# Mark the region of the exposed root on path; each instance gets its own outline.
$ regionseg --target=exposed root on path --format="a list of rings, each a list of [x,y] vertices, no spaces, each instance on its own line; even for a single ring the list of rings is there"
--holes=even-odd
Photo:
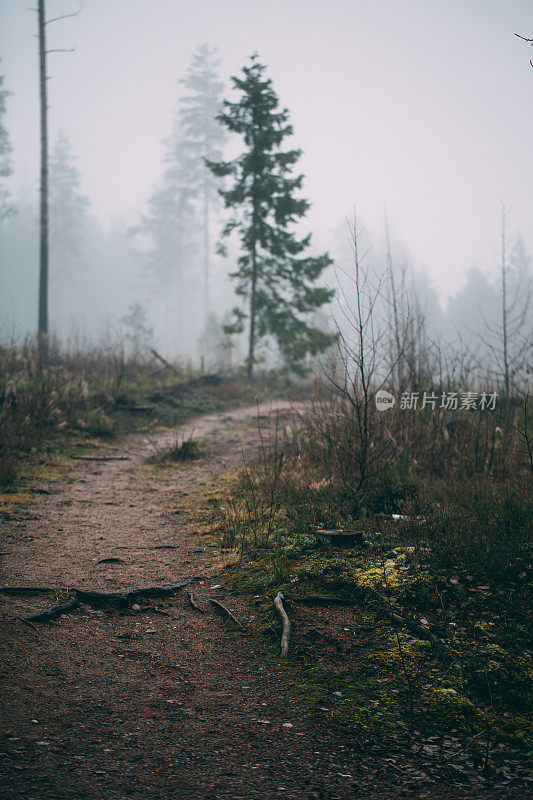
[[[88,456],[71,455],[70,458],[74,460],[95,461],[119,461],[130,460],[130,456]]]
[[[219,612],[223,616],[227,618],[232,620],[240,629],[244,630],[243,624],[234,616],[230,610],[226,608],[223,604],[218,601],[211,599],[210,602]]]
[[[110,606],[116,608],[125,608],[139,598],[150,597],[166,597],[171,596],[181,589],[203,579],[200,575],[169,586],[157,586],[133,590],[128,592],[116,592],[112,593],[79,589],[69,589],[73,596],[66,602],[57,604],[33,615],[21,619],[27,622],[33,622],[48,621],[70,612],[77,608],[81,602],[91,605],[104,606]],[[55,591],[50,589],[27,587],[0,587],[0,594],[22,594],[29,595]]]
[[[187,592],[188,599],[189,603],[193,609],[201,613],[204,613],[204,609],[201,608],[197,603],[194,594],[191,592]]]

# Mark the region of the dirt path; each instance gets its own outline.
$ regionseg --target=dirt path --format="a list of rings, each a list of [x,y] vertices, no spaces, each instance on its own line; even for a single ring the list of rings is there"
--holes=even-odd
[[[2,668],[3,724],[0,745],[0,798],[32,800],[153,798],[159,800],[295,798],[331,800],[355,797],[475,797],[473,791],[446,790],[415,775],[403,774],[380,753],[353,752],[348,737],[312,720],[291,699],[290,674],[269,658],[266,646],[254,629],[254,611],[243,599],[231,597],[224,588],[222,575],[215,579],[211,547],[195,531],[200,524],[198,490],[242,465],[242,448],[251,453],[258,447],[255,408],[202,418],[188,425],[196,438],[211,441],[211,456],[173,470],[155,470],[144,463],[155,447],[164,448],[176,435],[130,436],[114,454],[128,456],[127,460],[77,462],[53,493],[36,501],[34,519],[6,522],[1,542],[1,585],[87,588],[114,591],[175,582],[192,575],[208,576],[193,589],[204,614],[190,608],[185,591],[169,599],[143,602],[153,611],[110,611],[81,606],[74,614],[31,628],[16,619],[54,603],[54,597],[0,596],[0,639],[4,655]],[[214,615],[209,598],[222,600],[247,625],[244,634]],[[483,792],[483,798],[513,796]]]

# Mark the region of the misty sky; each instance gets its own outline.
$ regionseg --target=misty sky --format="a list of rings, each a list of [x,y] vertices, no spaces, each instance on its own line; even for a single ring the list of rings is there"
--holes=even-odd
[[[533,71],[528,62],[533,50],[513,35],[533,36],[533,0],[269,0],[195,0],[86,0],[80,16],[48,26],[49,47],[76,47],[75,53],[49,56],[52,143],[59,127],[70,137],[94,212],[105,222],[118,215],[134,223],[162,171],[162,139],[169,134],[181,78],[197,45],[205,41],[219,48],[222,79],[236,73],[254,50],[267,65],[282,103],[289,108],[295,131],[294,144],[304,150],[301,166],[306,178],[304,193],[314,204],[308,218],[317,248],[334,247],[355,202],[368,230],[378,245],[383,232],[383,206],[386,201],[393,235],[409,250],[416,267],[426,269],[441,292],[453,293],[472,264],[494,273],[497,268],[500,204],[509,206],[511,229],[520,231],[533,251],[532,185]],[[13,144],[16,173],[12,184],[36,195],[38,171],[38,116],[36,14],[27,9],[32,1],[0,0],[0,72],[5,75],[5,88],[13,91],[5,121]],[[49,18],[78,9],[78,0],[47,0]]]

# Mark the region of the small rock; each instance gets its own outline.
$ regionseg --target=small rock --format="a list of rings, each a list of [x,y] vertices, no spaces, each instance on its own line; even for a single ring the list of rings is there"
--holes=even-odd
[[[336,691],[332,693],[335,696],[341,698],[343,697],[343,693],[339,691]]]
[[[141,606],[138,604],[136,603],[131,606],[131,610],[137,612],[141,610]]]
[[[292,723],[286,722],[284,723],[282,723],[282,727],[286,728],[290,728],[294,727]]]

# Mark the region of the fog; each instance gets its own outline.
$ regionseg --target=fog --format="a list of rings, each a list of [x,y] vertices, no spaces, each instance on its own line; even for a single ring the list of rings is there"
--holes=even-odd
[[[529,0],[332,0],[327,4],[315,0],[261,3],[241,0],[189,3],[166,0],[87,0],[78,15],[47,26],[48,47],[75,51],[49,55],[50,151],[52,159],[61,131],[67,144],[68,161],[79,180],[76,198],[56,197],[55,219],[52,177],[51,215],[52,237],[50,303],[51,329],[82,341],[98,341],[124,331],[128,313],[141,307],[152,341],[163,353],[196,360],[214,351],[205,334],[206,313],[201,274],[200,240],[188,257],[181,284],[154,282],[146,266],[146,241],[138,230],[165,175],[165,141],[172,135],[183,80],[197,47],[204,42],[217,49],[223,97],[232,97],[228,79],[239,72],[250,54],[257,51],[294,126],[293,146],[304,150],[299,166],[305,177],[302,194],[313,204],[300,229],[312,232],[314,253],[328,250],[337,263],[349,270],[351,257],[346,226],[355,209],[369,250],[366,260],[379,274],[385,267],[385,206],[388,216],[395,264],[410,266],[433,328],[443,337],[460,335],[476,343],[489,338],[485,325],[498,317],[502,203],[507,211],[507,243],[517,295],[529,280],[533,247],[533,219],[530,206],[533,160],[530,143],[533,122],[531,49],[513,33],[533,36],[533,18]],[[1,0],[0,73],[9,92],[3,121],[12,146],[13,173],[5,182],[18,213],[0,223],[0,333],[3,340],[35,332],[37,314],[39,132],[36,15],[23,3]],[[213,252],[227,212],[213,204],[210,235],[210,310],[221,322],[235,303],[229,273],[235,270],[236,250],[231,244],[226,259]],[[47,0],[48,18],[77,11],[76,0]],[[237,154],[239,144],[230,139],[223,145],[226,158]],[[335,273],[330,269],[326,281],[335,288]],[[72,221],[68,215],[82,197]]]

